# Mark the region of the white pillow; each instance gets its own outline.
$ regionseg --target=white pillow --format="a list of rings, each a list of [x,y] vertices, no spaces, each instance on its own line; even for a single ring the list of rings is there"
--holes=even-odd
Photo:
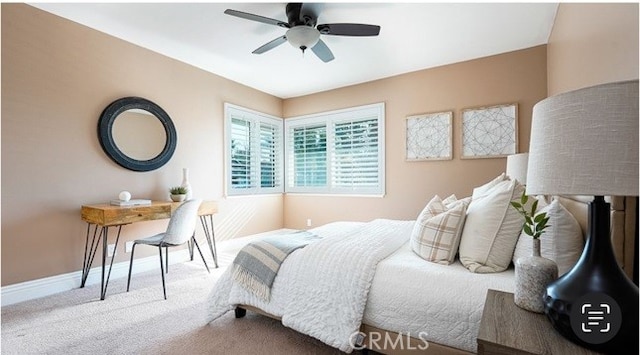
[[[525,188],[518,181],[500,181],[482,196],[473,198],[467,210],[467,215],[461,238],[459,251],[461,263],[472,272],[481,273],[503,272],[510,264],[516,244],[525,219],[509,204],[512,200],[520,198]]]
[[[542,256],[555,261],[558,267],[558,275],[561,276],[571,269],[579,259],[583,250],[584,244],[582,232],[579,224],[573,215],[564,208],[558,200],[553,200],[550,205],[539,207],[535,214],[545,212],[549,218],[548,226],[544,231],[540,238],[540,247]],[[516,246],[513,258],[514,263],[520,257],[532,256],[533,242],[531,237],[522,231]]]
[[[466,213],[467,202],[463,200],[459,201],[453,195],[444,200],[448,202],[446,206],[437,194],[427,205],[420,214],[414,226],[411,236],[410,243],[413,251],[427,261],[443,264],[451,264],[454,260],[456,254],[458,250],[462,228],[465,219]]]
[[[481,186],[477,187],[473,189],[472,198],[473,199],[479,198],[487,195],[487,194],[490,190],[501,182],[509,180],[509,179],[504,172],[497,177],[485,184]]]

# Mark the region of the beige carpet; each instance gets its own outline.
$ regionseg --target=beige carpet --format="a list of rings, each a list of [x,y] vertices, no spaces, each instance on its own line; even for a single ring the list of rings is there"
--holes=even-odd
[[[206,299],[216,280],[232,259],[234,248],[227,248],[226,253],[223,246],[221,254],[221,268],[215,269],[209,275],[200,261],[171,265],[167,280],[168,301],[163,299],[159,270],[134,275],[130,292],[126,292],[126,278],[110,280],[106,301],[99,301],[99,286],[95,285],[9,306],[2,307],[1,354],[252,354],[340,354],[338,350],[330,347],[317,340],[282,326],[280,322],[248,312],[246,317],[236,320],[232,311],[212,323],[207,323]]]

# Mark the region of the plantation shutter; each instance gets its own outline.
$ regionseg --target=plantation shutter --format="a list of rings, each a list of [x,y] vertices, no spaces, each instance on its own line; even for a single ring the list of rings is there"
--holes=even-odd
[[[227,195],[233,195],[275,193],[283,193],[283,124],[281,119],[270,116],[229,104],[225,104],[225,110],[227,129],[226,137],[227,153]]]
[[[288,139],[291,144],[292,154],[290,154],[289,175],[290,186],[301,187],[319,187],[324,188],[327,184],[327,132],[326,125],[322,124],[312,124],[293,127],[288,131]]]
[[[282,148],[282,133],[281,135],[282,126],[278,125],[261,122],[260,127],[260,186],[263,188],[274,188],[282,185],[281,176],[282,162],[281,164]]]
[[[231,124],[231,184],[233,189],[247,189],[252,187],[255,180],[255,176],[252,167],[252,135],[251,122],[243,118],[233,117]]]
[[[332,154],[332,186],[337,190],[365,192],[379,185],[379,170],[378,121],[376,117],[359,120],[334,123],[333,128],[334,136]]]
[[[384,179],[384,103],[370,105],[300,117],[285,119],[287,175],[286,192],[305,193],[383,195],[385,190]]]

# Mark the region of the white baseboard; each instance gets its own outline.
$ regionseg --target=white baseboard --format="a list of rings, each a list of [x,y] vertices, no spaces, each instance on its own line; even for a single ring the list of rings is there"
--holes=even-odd
[[[70,290],[80,287],[82,271],[68,273],[1,287],[1,305],[5,306]],[[159,260],[157,255],[139,259],[135,259],[132,273],[135,274],[159,268]],[[114,263],[111,271],[110,280],[127,277],[129,269],[129,261]],[[170,252],[169,260],[169,264],[181,263],[191,259],[187,249]],[[101,283],[101,266],[91,268],[86,281],[85,286]]]
[[[82,272],[77,271],[69,273],[53,276],[6,286],[2,287],[0,298],[2,307],[4,306],[39,298],[74,289],[80,287]],[[252,238],[274,234],[293,232],[295,229],[280,229],[257,234],[251,236],[233,239],[225,241],[219,244],[219,254],[224,254],[225,245],[226,243],[232,250],[237,243],[238,250]],[[144,272],[157,269],[159,261],[157,255],[134,260],[133,274]],[[129,261],[123,262],[115,263],[111,272],[110,280],[128,276]],[[170,264],[181,263],[191,259],[187,248],[175,251],[171,251],[169,259]],[[91,268],[86,282],[86,286],[101,283],[101,266]]]

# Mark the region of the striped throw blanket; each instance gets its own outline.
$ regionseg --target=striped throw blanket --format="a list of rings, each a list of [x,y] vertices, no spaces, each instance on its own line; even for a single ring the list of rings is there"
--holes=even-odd
[[[262,299],[268,301],[270,297],[270,291],[278,271],[281,265],[288,255],[294,251],[305,246],[320,237],[309,232],[303,231],[262,238],[261,240],[249,243],[241,249],[233,262],[232,278],[236,281],[243,287]]]

